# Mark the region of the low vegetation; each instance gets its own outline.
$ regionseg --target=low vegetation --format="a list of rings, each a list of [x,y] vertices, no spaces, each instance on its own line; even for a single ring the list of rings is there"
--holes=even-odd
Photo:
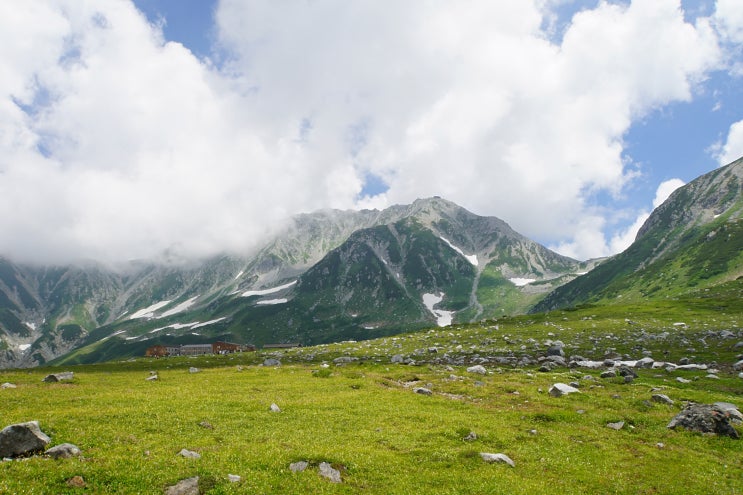
[[[37,419],[54,445],[70,441],[83,451],[80,458],[54,460],[38,456],[0,463],[0,493],[158,493],[182,479],[199,475],[201,493],[377,493],[381,494],[432,493],[450,494],[739,493],[743,491],[743,463],[740,440],[667,429],[668,421],[690,401],[705,403],[724,401],[743,407],[743,381],[731,367],[742,350],[734,345],[742,340],[743,302],[733,291],[644,306],[586,307],[443,328],[369,341],[351,342],[265,353],[153,359],[143,358],[92,365],[0,371],[0,381],[17,385],[1,391],[0,426]],[[543,356],[549,344],[560,339],[567,354],[597,359],[610,355],[676,362],[683,358],[718,369],[714,379],[704,370],[637,369],[638,377],[629,384],[619,378],[599,378],[600,370],[561,367],[545,373],[533,366],[496,365],[492,356]],[[578,382],[580,392],[555,399],[546,392],[555,382]],[[318,475],[317,465],[326,461],[341,472],[342,483],[334,483]],[[63,370],[75,371],[73,382],[43,383],[45,374]],[[481,452],[506,454],[516,465],[484,463]],[[466,367],[484,357],[487,375],[468,372]],[[675,402],[672,406],[651,401],[652,393],[663,393]],[[294,474],[288,466],[304,459],[311,467]],[[179,456],[182,448],[200,453],[199,460]],[[67,484],[75,476],[83,477],[83,489]],[[281,360],[281,366],[263,366],[266,357]],[[392,364],[395,354],[412,364]],[[625,425],[617,431],[606,425],[622,421]],[[416,388],[429,389],[431,396],[413,392]],[[736,338],[721,338],[722,331],[732,332]],[[229,481],[229,474],[241,476],[238,482]],[[159,380],[145,381],[155,371]]]

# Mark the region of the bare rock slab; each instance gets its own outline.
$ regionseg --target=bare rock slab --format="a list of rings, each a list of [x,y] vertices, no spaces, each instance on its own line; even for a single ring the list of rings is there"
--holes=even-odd
[[[341,476],[340,471],[334,468],[327,462],[322,462],[319,466],[319,474],[334,483],[341,483]]]
[[[481,458],[486,462],[491,463],[503,463],[507,464],[512,467],[515,467],[515,462],[506,455],[502,453],[480,453]]]
[[[571,386],[563,383],[554,383],[550,388],[548,392],[552,397],[561,397],[572,393],[576,393],[581,392],[576,388]]]
[[[198,484],[199,482],[199,476],[190,478],[184,479],[180,481],[175,485],[168,487],[164,490],[165,495],[200,495],[200,492]]]
[[[51,440],[46,434],[41,431],[38,421],[31,421],[29,422],[10,425],[0,431],[0,458],[9,458],[27,455],[43,451]]]

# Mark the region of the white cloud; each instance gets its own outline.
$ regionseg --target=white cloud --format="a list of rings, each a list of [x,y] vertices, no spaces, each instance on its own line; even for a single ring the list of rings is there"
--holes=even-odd
[[[716,37],[707,20],[685,23],[678,0],[635,0],[630,6],[604,2],[575,16],[558,46],[540,31],[555,1],[439,3],[371,0],[302,2],[222,0],[215,15],[219,41],[233,56],[220,68],[199,59],[178,43],[165,43],[159,27],[150,25],[131,3],[114,0],[31,0],[0,7],[0,226],[0,253],[35,259],[86,257],[115,259],[153,256],[169,249],[187,257],[208,254],[219,248],[246,249],[289,214],[325,207],[383,206],[441,194],[480,214],[500,216],[521,232],[555,244],[572,245],[582,258],[610,253],[615,243],[603,234],[607,219],[593,205],[595,192],[619,195],[633,175],[623,157],[623,136],[638,118],[667,103],[692,99],[695,86],[721,61]],[[382,178],[390,189],[378,196],[359,198],[367,173]]]
[[[653,208],[656,208],[666,201],[671,194],[677,189],[685,185],[685,182],[678,178],[674,178],[665,181],[660,184],[656,191],[656,194],[653,201]]]
[[[725,165],[733,161],[743,157],[743,120],[731,124],[731,126],[725,143],[719,146],[718,158],[720,165]]]

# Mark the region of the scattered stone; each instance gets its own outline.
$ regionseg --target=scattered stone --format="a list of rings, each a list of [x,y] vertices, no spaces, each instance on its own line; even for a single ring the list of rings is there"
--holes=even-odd
[[[550,388],[548,392],[552,397],[560,397],[572,393],[576,393],[580,391],[578,389],[566,384],[562,383],[554,383]]]
[[[528,430],[528,433],[533,436],[536,436],[538,433],[536,429],[530,429],[532,430]]]
[[[27,455],[42,451],[51,440],[47,435],[40,430],[38,421],[31,421],[29,422],[10,425],[0,431],[0,458],[9,458]]]
[[[404,362],[404,356],[400,354],[396,354],[391,357],[391,363],[396,364],[400,364]]]
[[[234,483],[240,482],[242,480],[241,476],[232,474],[228,474],[228,478],[229,482]]]
[[[670,405],[674,405],[674,401],[664,394],[653,394],[651,398],[654,402]]]
[[[617,376],[617,374],[615,370],[611,369],[612,370],[607,370],[603,372],[600,374],[600,378],[605,378],[603,379],[609,378],[613,378]]]
[[[81,476],[78,475],[71,478],[66,481],[67,486],[69,486],[75,488],[83,488],[86,486],[86,482],[84,480]]]
[[[551,345],[547,350],[546,355],[549,356],[555,356],[564,357],[565,355],[562,345]]]
[[[199,368],[195,367],[190,367],[189,369],[189,373],[199,373],[201,370]]]
[[[289,467],[290,471],[295,472],[302,472],[308,468],[310,464],[306,461],[297,461],[299,462],[291,463]]]
[[[483,375],[487,374],[487,371],[485,367],[481,365],[477,365],[466,368],[467,372],[477,374]]]
[[[273,358],[268,358],[264,360],[263,365],[265,367],[270,367],[281,366],[281,362],[277,359]]]
[[[732,438],[738,439],[739,435],[730,423],[730,413],[725,408],[712,404],[688,404],[685,409],[675,416],[666,427],[672,429],[679,427],[703,433],[716,434],[722,436],[728,436]]]
[[[15,384],[6,382],[1,385],[0,384],[0,389],[6,389],[17,388],[17,386]]]
[[[733,369],[736,371],[743,371],[743,359],[742,359],[738,361],[733,365]]]
[[[72,444],[68,443],[64,443],[50,448],[44,454],[55,459],[61,459],[75,457],[80,455],[81,453],[80,449],[76,446]]]
[[[621,365],[617,371],[618,375],[627,378],[625,377],[637,378],[638,376],[634,371],[633,369],[628,366],[624,365]]]
[[[207,421],[201,421],[199,424],[199,426],[205,429],[210,429],[210,430],[214,429],[214,426],[210,423]]]
[[[273,403],[270,406],[270,411],[276,413],[282,412],[279,406],[277,404]]]
[[[478,438],[477,434],[473,431],[471,431],[462,439],[465,441],[473,441],[478,439]]]
[[[319,466],[319,474],[334,483],[342,483],[340,471],[334,468],[327,462],[322,462]]]
[[[184,479],[180,481],[175,485],[166,488],[164,494],[167,495],[200,495],[200,492],[198,484],[199,482],[199,476],[190,478]]]
[[[339,365],[341,365],[351,363],[359,359],[349,356],[342,356],[337,358],[333,359],[334,364]]]
[[[620,430],[624,427],[625,423],[624,421],[621,421],[617,422],[607,423],[606,427],[616,430]]]
[[[682,377],[678,377],[677,376],[676,381],[683,384],[691,383],[691,380],[686,379]]]
[[[657,448],[662,449],[665,447],[665,444],[661,442],[658,442],[656,445]]]
[[[50,374],[45,377],[41,380],[44,382],[51,383],[62,381],[69,381],[73,380],[74,376],[74,372],[60,372],[62,373]]]
[[[152,374],[146,378],[144,379],[147,381],[155,381],[159,379],[158,375],[156,374]]]
[[[418,394],[425,395],[429,396],[432,395],[432,391],[430,389],[422,387],[417,387],[413,389],[413,393],[414,392]]]
[[[201,459],[201,455],[197,452],[185,449],[182,449],[179,453],[179,455],[185,458],[197,459]]]
[[[486,462],[491,463],[500,462],[505,463],[512,467],[516,467],[514,461],[510,459],[507,455],[500,453],[480,453],[481,458]]]

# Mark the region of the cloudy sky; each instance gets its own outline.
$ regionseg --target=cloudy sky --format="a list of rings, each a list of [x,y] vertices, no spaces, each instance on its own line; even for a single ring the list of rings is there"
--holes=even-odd
[[[221,250],[248,250],[292,214],[324,208],[381,208],[439,194],[478,214],[501,217],[518,231],[562,253],[580,259],[613,254],[626,248],[644,219],[676,187],[743,155],[743,6],[739,0],[648,0],[618,1],[560,0],[295,0],[7,0],[0,3],[0,243],[0,253],[20,261],[64,262],[79,259],[110,261],[155,257],[167,252],[186,257],[206,256]]]

